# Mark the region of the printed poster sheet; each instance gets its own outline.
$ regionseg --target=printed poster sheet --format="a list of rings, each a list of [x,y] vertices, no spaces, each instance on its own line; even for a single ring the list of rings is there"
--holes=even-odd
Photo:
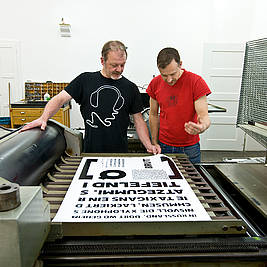
[[[53,221],[54,222],[139,222],[172,221],[207,221],[211,219],[182,174],[171,158],[161,154],[152,156],[140,157],[87,157],[83,158],[63,201]]]

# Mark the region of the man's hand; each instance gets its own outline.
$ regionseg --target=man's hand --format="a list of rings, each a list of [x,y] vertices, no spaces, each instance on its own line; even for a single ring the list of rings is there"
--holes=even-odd
[[[60,93],[55,96],[49,101],[48,102],[45,107],[43,113],[40,118],[37,119],[29,123],[23,127],[20,131],[21,132],[37,127],[40,127],[42,131],[46,129],[48,119],[53,117],[64,104],[71,100],[72,97],[64,90],[63,89]]]
[[[45,129],[47,125],[47,121],[45,121],[40,118],[37,119],[25,125],[19,132],[21,132],[26,131],[33,128],[39,127],[42,129],[40,130],[45,130]]]
[[[205,121],[198,116],[198,121],[199,122],[195,123],[191,121],[187,122],[184,126],[185,126],[185,130],[188,134],[195,135],[202,133],[209,127]]]
[[[205,96],[203,96],[194,102],[195,109],[198,116],[197,119],[197,123],[190,121],[184,124],[185,130],[188,134],[195,135],[200,134],[207,130],[209,128],[210,124],[210,120],[208,114],[208,110],[207,97]]]
[[[154,154],[154,155],[162,153],[161,152],[161,146],[160,148],[159,144],[155,144],[157,145],[152,145],[148,147],[147,148],[147,152],[150,153]]]

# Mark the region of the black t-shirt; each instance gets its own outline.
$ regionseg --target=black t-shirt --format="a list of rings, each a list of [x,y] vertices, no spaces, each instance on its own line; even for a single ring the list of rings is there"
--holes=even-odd
[[[84,120],[85,128],[84,146],[83,151],[89,153],[114,153],[118,152],[122,153],[128,151],[127,130],[129,123],[129,114],[133,114],[143,111],[141,95],[136,85],[124,77],[122,76],[119,80],[114,80],[110,78],[106,78],[99,72],[90,72],[82,73],[71,82],[65,89],[80,106],[80,110]]]

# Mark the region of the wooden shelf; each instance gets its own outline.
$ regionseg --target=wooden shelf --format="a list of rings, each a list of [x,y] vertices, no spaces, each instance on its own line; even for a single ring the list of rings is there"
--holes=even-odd
[[[28,100],[40,100],[40,101],[44,100],[44,97],[45,93],[49,93],[49,94],[51,98],[56,95],[64,89],[68,84],[69,83],[59,83],[47,82],[43,83],[39,82],[26,82],[25,85],[25,99]]]

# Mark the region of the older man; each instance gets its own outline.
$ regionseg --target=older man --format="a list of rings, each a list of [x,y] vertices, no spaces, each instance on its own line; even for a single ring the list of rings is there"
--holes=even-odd
[[[62,91],[48,102],[41,117],[25,126],[21,131],[24,131],[34,127],[39,127],[43,130],[46,128],[47,122],[60,108],[63,104],[69,101],[73,98],[80,106],[80,110],[85,123],[84,152],[97,153],[112,153],[121,152],[128,152],[127,130],[129,123],[129,114],[132,114],[138,136],[146,148],[148,152],[155,154],[160,153],[160,147],[151,144],[147,127],[142,117],[141,111],[143,110],[140,92],[135,84],[122,76],[127,57],[126,47],[121,41],[109,41],[103,46],[101,60],[102,70],[95,72],[86,72],[81,74],[77,77]]]

